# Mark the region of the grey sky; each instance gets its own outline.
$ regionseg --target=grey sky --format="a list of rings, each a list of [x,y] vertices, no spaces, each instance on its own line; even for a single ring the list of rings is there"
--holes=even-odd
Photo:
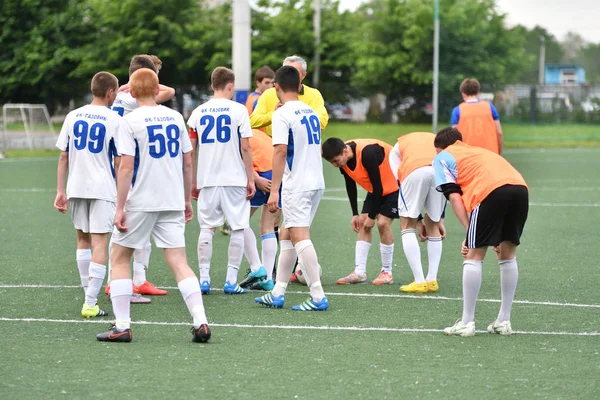
[[[600,43],[600,5],[598,0],[496,0],[500,11],[507,14],[507,20],[510,25],[520,24],[530,28],[538,25],[545,28],[560,40],[568,32],[574,32],[579,34],[586,40],[591,42]],[[343,9],[356,9],[364,0],[340,0]]]

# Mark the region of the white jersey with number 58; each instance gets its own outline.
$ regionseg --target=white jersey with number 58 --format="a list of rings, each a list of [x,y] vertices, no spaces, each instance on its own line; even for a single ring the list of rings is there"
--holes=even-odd
[[[241,153],[241,139],[252,137],[248,112],[245,106],[229,99],[212,99],[196,108],[191,115],[188,121],[188,125],[197,136],[198,142],[198,157],[197,186],[200,190],[205,187],[230,186],[243,187],[247,186],[247,176]]]
[[[282,186],[282,190],[291,193],[325,189],[321,156],[321,124],[318,116],[311,107],[300,101],[289,101],[274,112],[272,118],[272,135],[273,145],[287,144],[287,157]]]
[[[192,151],[191,143],[187,134],[184,119],[177,111],[159,105],[140,107],[123,117],[117,143],[117,149],[121,155],[135,156],[134,171],[132,185],[126,203],[125,209],[129,211],[181,211],[185,209],[184,187],[183,180],[183,154]]]

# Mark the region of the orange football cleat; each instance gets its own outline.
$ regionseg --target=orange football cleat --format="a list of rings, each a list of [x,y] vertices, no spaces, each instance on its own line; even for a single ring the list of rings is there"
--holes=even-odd
[[[167,295],[168,292],[165,290],[159,289],[155,287],[155,285],[147,281],[145,281],[142,285],[138,286],[133,285],[133,293],[137,294],[146,295]]]

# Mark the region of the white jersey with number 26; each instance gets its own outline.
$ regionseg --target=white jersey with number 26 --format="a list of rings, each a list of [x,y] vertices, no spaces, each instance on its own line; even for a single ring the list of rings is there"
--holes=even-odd
[[[273,145],[287,144],[287,156],[282,186],[282,190],[293,193],[323,189],[325,188],[321,155],[321,123],[316,113],[311,107],[300,101],[289,101],[274,112],[272,118],[272,135]]]
[[[247,176],[241,153],[241,139],[252,137],[248,112],[245,106],[229,99],[212,99],[196,108],[191,115],[188,121],[188,126],[198,134],[198,155],[197,186],[200,190],[205,187],[230,186],[243,187],[247,186]]]
[[[134,174],[125,209],[129,211],[181,211],[185,209],[183,174],[183,154],[191,151],[192,147],[186,129],[183,117],[177,112],[161,105],[140,107],[123,117],[117,143],[117,149],[121,155],[135,156]]]

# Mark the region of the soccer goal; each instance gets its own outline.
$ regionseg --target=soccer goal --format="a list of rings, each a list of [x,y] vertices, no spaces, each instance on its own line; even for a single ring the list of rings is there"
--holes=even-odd
[[[17,148],[51,148],[54,144],[57,135],[51,122],[50,116],[46,106],[43,104],[5,104],[2,108],[2,120],[1,129],[2,135],[0,155],[8,149]]]

